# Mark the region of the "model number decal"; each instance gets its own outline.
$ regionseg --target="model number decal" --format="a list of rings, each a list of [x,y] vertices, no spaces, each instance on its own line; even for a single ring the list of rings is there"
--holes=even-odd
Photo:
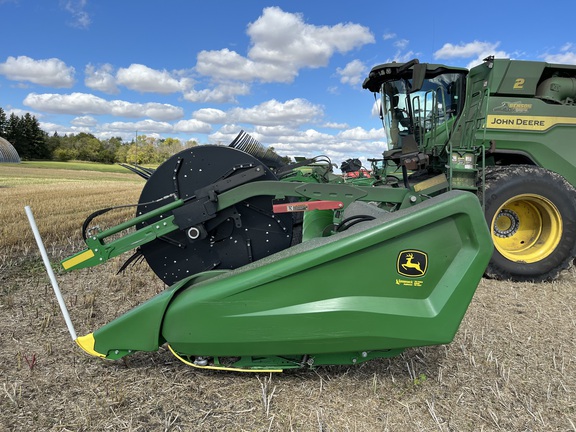
[[[396,279],[396,285],[407,286],[421,287],[422,286],[424,281],[420,280],[412,280]]]
[[[523,78],[517,78],[513,87],[515,89],[523,89],[524,83],[525,83],[525,79]]]

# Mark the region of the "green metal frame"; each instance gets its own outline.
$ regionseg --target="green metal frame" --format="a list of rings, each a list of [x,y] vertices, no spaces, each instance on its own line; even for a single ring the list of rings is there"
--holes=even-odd
[[[398,204],[398,208],[406,208],[421,202],[425,197],[425,190],[418,193],[402,188],[377,188],[344,184],[333,184],[309,183],[278,181],[258,181],[243,185],[217,195],[217,212],[230,207],[251,197],[263,195],[269,196],[273,199],[283,199],[287,197],[292,197],[304,200],[334,200],[341,201],[344,209],[352,202],[359,200],[391,203]],[[184,200],[179,199],[142,215],[138,216],[119,225],[87,237],[86,242],[88,248],[62,261],[61,265],[66,270],[73,270],[95,266],[103,263],[110,259],[176,230],[180,229],[174,222],[174,216],[169,213],[173,210],[186,205]],[[156,218],[164,214],[162,220],[127,234],[117,239],[106,242],[110,237],[132,228],[141,223]]]

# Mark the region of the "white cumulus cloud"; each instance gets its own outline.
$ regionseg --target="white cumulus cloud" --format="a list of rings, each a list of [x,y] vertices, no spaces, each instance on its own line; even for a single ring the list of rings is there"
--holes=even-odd
[[[379,140],[384,138],[384,133],[382,128],[378,129],[373,128],[368,131],[360,127],[350,129],[346,130],[338,134],[338,137],[345,140],[352,140],[356,141],[359,140],[363,141],[370,140]]]
[[[207,123],[213,124],[220,123],[225,123],[227,116],[225,112],[221,110],[213,108],[203,108],[192,113],[192,118]]]
[[[170,123],[164,122],[160,122],[148,119],[136,122],[116,122],[106,123],[102,125],[102,130],[114,132],[132,132],[137,131],[140,133],[173,133],[173,127]]]
[[[69,88],[73,86],[75,81],[74,79],[75,69],[66,65],[62,60],[55,58],[36,60],[26,56],[13,57],[9,56],[5,62],[0,64],[0,74],[13,81],[25,81],[40,85],[61,88]]]
[[[434,58],[439,59],[462,58],[467,58],[477,56],[483,53],[492,52],[496,50],[499,45],[499,42],[494,43],[477,41],[466,43],[464,43],[457,45],[451,43],[447,43],[434,53]]]
[[[76,92],[71,94],[64,95],[58,94],[42,94],[30,93],[24,100],[24,105],[46,112],[64,114],[71,114],[75,115],[79,114],[110,115],[135,118],[142,117],[149,117],[156,120],[162,121],[175,120],[183,117],[183,112],[182,108],[167,104],[153,103],[135,103],[119,100],[108,101],[104,99],[91,94],[81,93]]]
[[[280,102],[276,100],[270,100],[250,108],[233,108],[228,113],[228,120],[239,123],[249,123],[254,125],[267,126],[296,125],[308,123],[320,118],[324,114],[321,106],[315,105],[304,99],[297,98],[284,102]]]
[[[349,127],[350,126],[346,123],[327,122],[327,123],[324,124],[323,127],[333,129],[345,129]]]
[[[82,127],[92,127],[96,125],[97,125],[97,121],[94,117],[90,116],[79,116],[70,121],[71,124],[75,126]]]
[[[473,60],[469,61],[466,67],[470,68],[483,62],[483,59],[492,55],[498,58],[507,58],[511,56],[506,52],[498,49],[500,42],[490,42],[475,41],[467,43],[463,43],[456,45],[449,43],[444,44],[441,48],[434,53],[434,58],[438,59],[473,58]]]
[[[211,133],[212,128],[209,124],[199,120],[195,119],[190,119],[188,120],[181,120],[174,125],[174,129],[176,132],[195,133]]]
[[[85,67],[85,85],[88,87],[105,93],[114,94],[119,92],[113,72],[113,66],[109,64],[102,65],[98,68],[90,64]]]
[[[237,103],[236,96],[247,95],[250,91],[249,85],[239,82],[231,82],[218,83],[213,89],[190,90],[184,94],[184,99],[185,99],[191,102],[210,103]]]
[[[573,49],[573,45],[571,43],[567,43],[561,48],[560,53],[553,54],[549,53],[543,56],[544,61],[552,63],[567,64],[576,64],[576,53]]]
[[[358,86],[363,80],[366,75],[367,69],[366,65],[361,61],[357,59],[350,62],[343,68],[337,68],[337,73],[341,76],[340,81],[344,84],[348,84],[352,86]]]
[[[160,71],[141,64],[132,64],[127,68],[122,68],[117,71],[116,76],[116,83],[135,91],[146,92],[161,93],[165,94],[183,91],[189,85],[189,81],[185,78],[176,78],[169,72],[165,70]]]
[[[277,7],[267,7],[257,20],[248,26],[247,32],[251,40],[251,47],[246,57],[228,49],[212,51],[203,51],[198,54],[196,69],[199,73],[209,76],[217,80],[229,80],[232,74],[234,79],[244,81],[258,80],[264,82],[292,82],[301,68],[314,68],[326,66],[335,52],[344,53],[369,43],[374,43],[374,36],[367,28],[358,24],[349,23],[330,26],[317,26],[305,23],[301,14],[288,13]]]

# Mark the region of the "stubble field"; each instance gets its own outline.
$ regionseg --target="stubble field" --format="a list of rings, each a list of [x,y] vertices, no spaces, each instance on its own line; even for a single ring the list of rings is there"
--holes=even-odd
[[[576,270],[566,271],[557,282],[542,284],[482,281],[454,341],[450,345],[410,349],[398,357],[372,361],[356,367],[337,366],[272,374],[233,373],[195,370],[179,362],[164,348],[154,353],[138,353],[122,361],[103,361],[85,354],[72,342],[45,272],[23,209],[30,204],[53,264],[81,248],[80,226],[88,213],[107,206],[136,203],[144,182],[132,174],[36,168],[0,164],[0,430],[15,431],[217,431],[576,431]],[[143,263],[116,276],[123,259],[117,259],[100,267],[56,275],[78,334],[87,334],[165,288]],[[134,213],[130,207],[100,222],[113,224]]]

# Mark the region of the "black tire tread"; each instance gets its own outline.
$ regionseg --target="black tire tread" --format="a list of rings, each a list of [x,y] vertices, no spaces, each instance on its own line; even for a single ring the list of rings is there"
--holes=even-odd
[[[499,199],[498,194],[504,184],[513,181],[517,182],[524,181],[533,183],[535,178],[540,178],[542,182],[556,188],[558,193],[562,194],[568,209],[562,215],[564,227],[563,239],[558,247],[562,247],[564,251],[560,261],[540,273],[519,272],[511,271],[509,266],[502,266],[498,264],[498,259],[504,259],[495,248],[494,255],[485,272],[485,276],[492,279],[537,282],[551,281],[557,279],[561,272],[570,268],[573,264],[576,253],[576,190],[565,178],[558,174],[540,167],[529,165],[511,165],[505,166],[485,167],[485,192],[483,197],[481,187],[478,194],[481,202],[485,199],[486,212],[485,216],[489,226],[492,217],[489,213],[491,204]],[[522,193],[531,193],[528,189]],[[569,209],[570,204],[573,210]]]

